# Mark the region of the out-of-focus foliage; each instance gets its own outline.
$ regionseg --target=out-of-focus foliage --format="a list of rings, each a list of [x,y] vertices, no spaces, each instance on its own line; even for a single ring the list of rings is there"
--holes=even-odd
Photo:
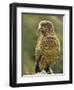
[[[54,73],[63,73],[63,16],[55,15],[43,15],[29,14],[23,14],[22,17],[22,27],[23,35],[22,33],[23,37],[23,51],[22,49],[23,53],[22,54],[23,58],[22,62],[23,66],[22,70],[23,76],[24,74],[26,75],[30,75],[35,74],[35,50],[36,44],[39,34],[38,29],[38,25],[41,20],[47,20],[51,21],[54,25],[55,30],[56,34],[60,41],[61,50],[60,55],[60,57],[58,61],[54,66],[53,69]]]

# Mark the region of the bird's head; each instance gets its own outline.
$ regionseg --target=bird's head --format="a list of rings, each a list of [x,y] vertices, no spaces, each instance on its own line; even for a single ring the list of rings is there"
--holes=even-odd
[[[52,22],[46,20],[42,20],[42,22],[41,20],[38,26],[39,33],[40,31],[41,33],[41,34],[45,36],[49,34],[52,34],[50,35],[54,34],[54,27],[52,23]]]

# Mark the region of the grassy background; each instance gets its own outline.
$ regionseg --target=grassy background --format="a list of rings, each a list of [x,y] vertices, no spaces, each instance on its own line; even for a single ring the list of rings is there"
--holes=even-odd
[[[53,22],[55,29],[56,34],[58,37],[60,41],[61,49],[60,57],[58,62],[55,64],[53,68],[55,74],[56,73],[63,73],[63,16],[55,15],[42,15],[28,14],[22,14],[22,23],[23,37],[23,57],[22,62],[23,66],[22,64],[23,68],[22,66],[23,76],[24,74],[26,75],[30,75],[35,74],[35,48],[38,36],[39,36],[39,32],[37,31],[38,25],[38,23],[42,20],[48,20],[52,22]]]

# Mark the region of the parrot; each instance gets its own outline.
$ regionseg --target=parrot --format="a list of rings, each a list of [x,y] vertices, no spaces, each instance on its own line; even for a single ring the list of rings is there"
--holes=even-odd
[[[60,53],[60,41],[55,32],[53,23],[51,21],[45,20],[41,20],[38,25],[38,30],[40,34],[37,40],[35,51],[35,62],[36,60],[35,71],[36,73],[41,72],[44,70],[45,71],[49,74],[53,73],[52,67],[53,69],[53,67],[59,59]]]

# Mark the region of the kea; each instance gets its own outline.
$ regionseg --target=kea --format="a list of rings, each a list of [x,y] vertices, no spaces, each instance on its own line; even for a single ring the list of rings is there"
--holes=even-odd
[[[35,71],[36,73],[41,72],[42,72],[42,70],[46,71],[47,74],[49,74],[53,73],[52,67],[53,69],[53,67],[59,59],[60,53],[60,42],[57,36],[56,35],[54,28],[54,26],[52,22],[46,20],[42,20],[42,22],[41,20],[38,26],[38,30],[40,34],[39,38],[38,38],[35,50],[35,56],[36,62]]]

